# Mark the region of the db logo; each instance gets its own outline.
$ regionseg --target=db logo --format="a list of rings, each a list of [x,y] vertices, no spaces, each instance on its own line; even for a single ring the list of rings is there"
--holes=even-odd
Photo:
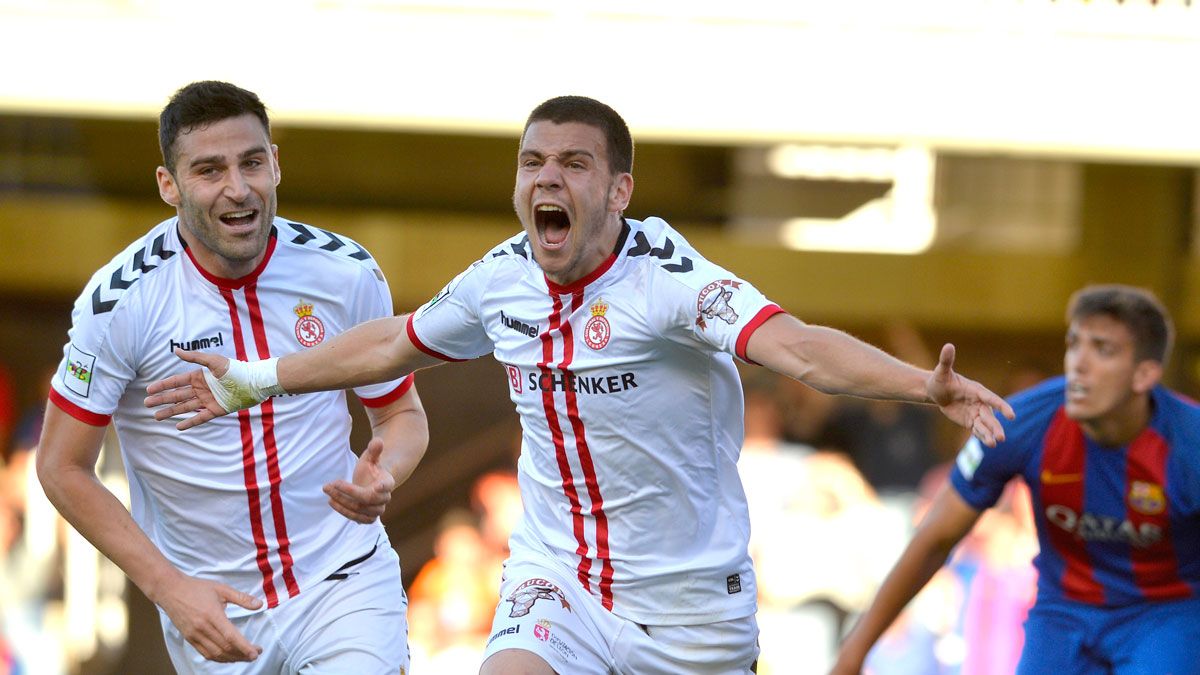
[[[504,365],[510,381],[510,385],[515,393],[519,394],[523,392],[520,370],[516,367],[511,365],[506,364]]]

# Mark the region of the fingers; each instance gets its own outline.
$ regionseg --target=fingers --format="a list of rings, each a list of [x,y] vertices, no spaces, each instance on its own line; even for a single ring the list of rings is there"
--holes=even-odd
[[[176,347],[173,352],[181,359],[185,361],[206,367],[218,378],[222,377],[228,369],[229,365],[229,359],[223,356],[199,351],[189,351]]]
[[[202,424],[216,418],[218,416],[207,408],[202,408],[196,414],[181,421],[175,425],[178,430],[183,431]]]
[[[174,375],[158,381],[154,382],[147,386],[147,392],[152,395],[167,391],[189,386],[191,384],[192,370],[190,372]],[[147,397],[147,401],[154,397]],[[160,403],[156,403],[152,405],[158,405]],[[152,404],[147,403],[148,407]]]
[[[246,609],[255,610],[261,607],[262,601],[246,593],[239,591],[228,586],[221,585],[217,587],[219,598],[224,602],[235,604]]]
[[[367,447],[361,455],[360,460],[375,464],[379,463],[384,447],[383,441],[377,437],[371,439]]]
[[[338,513],[355,522],[368,523],[383,515],[391,497],[391,492],[385,485],[378,483],[371,487],[360,486],[343,480],[338,480],[324,485],[323,490],[329,498],[329,505]]]
[[[936,370],[939,373],[945,373],[953,370],[956,352],[954,345],[950,343],[945,343],[942,348],[939,357],[939,361]]]

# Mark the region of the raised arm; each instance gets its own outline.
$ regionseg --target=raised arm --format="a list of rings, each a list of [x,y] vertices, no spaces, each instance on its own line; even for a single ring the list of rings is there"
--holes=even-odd
[[[858,675],[861,671],[869,651],[907,605],[943,565],[952,550],[973,527],[981,514],[966,503],[947,482],[937,495],[929,511],[918,527],[912,539],[884,581],[872,602],[843,643],[831,675]]]
[[[407,480],[423,456],[428,444],[428,430],[426,416],[414,385],[397,400],[380,407],[367,407],[366,411],[372,426],[373,437],[357,462],[352,479],[332,481],[324,486],[331,507],[348,519],[363,523],[368,523],[383,515],[395,489]]]
[[[1010,419],[1014,416],[1011,406],[1000,397],[978,383],[953,372],[954,346],[948,344],[943,347],[936,369],[929,371],[911,366],[872,346],[836,329],[803,323],[789,315],[780,313],[770,318],[750,336],[745,353],[752,360],[779,373],[792,377],[823,392],[872,398],[936,404],[953,421],[969,429],[986,445],[991,446],[1004,438],[1003,429],[993,411],[999,411]]]
[[[183,430],[236,410],[250,407],[273,395],[344,389],[395,379],[421,368],[442,363],[441,361],[418,350],[409,339],[406,328],[408,316],[403,315],[364,322],[314,348],[263,361],[233,362],[222,356],[201,352],[175,351],[183,360],[198,364],[205,368],[179,374],[151,384],[148,388],[147,407],[165,406],[155,412],[155,418],[161,420],[194,411],[196,414],[179,422],[176,427]]]
[[[164,609],[187,640],[207,659],[223,662],[254,660],[262,651],[238,632],[224,612],[224,603],[232,602],[248,609],[256,609],[262,602],[223,584],[189,577],[173,566],[143,532],[123,505],[100,481],[94,471],[106,428],[86,424],[65,413],[52,403],[48,403],[43,429],[36,457],[37,474],[47,496],[63,517],[102,553],[120,567],[148,598]]]

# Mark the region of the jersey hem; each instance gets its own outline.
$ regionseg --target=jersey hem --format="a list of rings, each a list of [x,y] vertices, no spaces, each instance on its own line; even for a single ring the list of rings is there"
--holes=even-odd
[[[372,408],[379,408],[387,405],[399,399],[411,389],[415,379],[415,375],[410,373],[401,382],[397,387],[390,392],[381,396],[372,398],[360,397],[360,401],[365,407]]]
[[[51,387],[48,399],[64,412],[76,419],[89,425],[99,427],[104,427],[108,426],[112,419],[111,415],[105,415],[87,410],[76,404],[68,399]]]
[[[782,308],[775,304],[771,304],[762,308],[740,332],[735,344],[735,353],[739,359],[754,365],[762,365],[749,358],[746,354],[746,349],[749,340],[752,335],[766,320],[779,313],[787,313]]]

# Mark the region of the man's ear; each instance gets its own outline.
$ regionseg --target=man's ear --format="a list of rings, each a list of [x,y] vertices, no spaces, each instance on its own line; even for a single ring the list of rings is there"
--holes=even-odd
[[[160,165],[156,171],[156,180],[158,185],[160,196],[164,202],[175,207],[179,207],[181,203],[180,193],[174,177],[168,169]]]
[[[1156,386],[1161,380],[1163,376],[1163,369],[1162,364],[1156,361],[1147,359],[1140,362],[1135,366],[1135,370],[1133,376],[1133,391],[1138,394],[1143,394],[1148,392]]]
[[[273,161],[274,183],[277,187],[281,181],[281,166],[279,162],[278,146],[272,143],[271,148],[271,153]]]
[[[616,178],[610,191],[608,209],[611,212],[623,212],[627,207],[632,195],[634,184],[633,175],[627,172],[621,174]]]

